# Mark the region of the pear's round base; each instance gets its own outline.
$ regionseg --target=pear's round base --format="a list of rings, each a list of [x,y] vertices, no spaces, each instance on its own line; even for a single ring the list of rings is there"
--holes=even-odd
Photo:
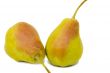
[[[34,64],[40,64],[36,62],[30,62],[19,60],[21,61],[17,61],[23,63]]]
[[[78,62],[77,62],[73,64],[64,66],[56,65],[52,63],[49,61],[47,62],[54,66],[58,67],[62,67],[62,68],[74,66],[78,64]]]

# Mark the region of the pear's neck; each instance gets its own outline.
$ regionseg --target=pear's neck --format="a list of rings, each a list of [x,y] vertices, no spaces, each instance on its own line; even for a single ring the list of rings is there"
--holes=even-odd
[[[73,30],[74,28],[74,33],[75,35],[79,35],[79,22],[75,19],[71,19]]]

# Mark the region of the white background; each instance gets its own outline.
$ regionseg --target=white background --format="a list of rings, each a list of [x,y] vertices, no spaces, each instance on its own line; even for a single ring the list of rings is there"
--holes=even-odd
[[[20,63],[15,61],[8,56],[7,55],[4,50],[4,41],[6,32],[8,29],[10,27],[16,23],[20,21],[24,21],[31,24],[32,25],[36,28],[44,45],[46,44],[46,41],[51,32],[52,32],[64,18],[71,18],[76,8],[82,0],[0,0],[0,73],[46,73],[45,69],[39,64],[37,66],[35,63],[35,65],[24,63]],[[61,68],[53,66],[49,64],[47,59],[46,58],[45,63],[52,73],[110,73],[110,4],[109,0],[88,0],[81,8],[78,13],[76,17],[80,24],[80,32],[81,38],[83,42],[84,50],[82,57],[77,65],[66,68]]]

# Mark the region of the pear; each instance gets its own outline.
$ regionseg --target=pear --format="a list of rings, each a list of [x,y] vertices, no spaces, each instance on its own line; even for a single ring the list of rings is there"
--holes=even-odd
[[[72,18],[65,18],[53,32],[52,32],[47,41],[46,45],[45,49],[46,47],[46,54],[50,63],[53,65],[63,67],[65,67],[73,65],[77,63],[81,57],[83,51],[83,47],[79,32],[79,23],[75,18],[76,14],[79,9],[83,4],[83,3],[87,1],[85,0],[78,6],[78,7],[75,12]]]
[[[50,73],[50,72],[44,64],[44,61],[43,63],[45,56],[45,52],[44,47],[41,41],[37,31],[29,24],[25,22],[19,22],[15,24],[15,25],[10,28],[9,29],[6,34],[5,41],[5,50],[8,55],[15,60],[21,62],[25,62],[33,64],[38,63],[43,65],[47,71],[49,73]]]

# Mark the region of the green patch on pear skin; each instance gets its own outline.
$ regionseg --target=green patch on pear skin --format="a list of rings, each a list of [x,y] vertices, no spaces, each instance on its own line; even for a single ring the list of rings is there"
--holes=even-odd
[[[82,55],[83,49],[82,42],[79,36],[77,36],[73,39],[72,39],[68,47],[68,51],[66,57],[64,61],[64,66],[68,66],[66,65],[70,66],[68,65],[73,65],[77,63],[81,57]],[[74,46],[73,47],[73,45],[74,45]],[[68,61],[65,61],[66,60]]]

